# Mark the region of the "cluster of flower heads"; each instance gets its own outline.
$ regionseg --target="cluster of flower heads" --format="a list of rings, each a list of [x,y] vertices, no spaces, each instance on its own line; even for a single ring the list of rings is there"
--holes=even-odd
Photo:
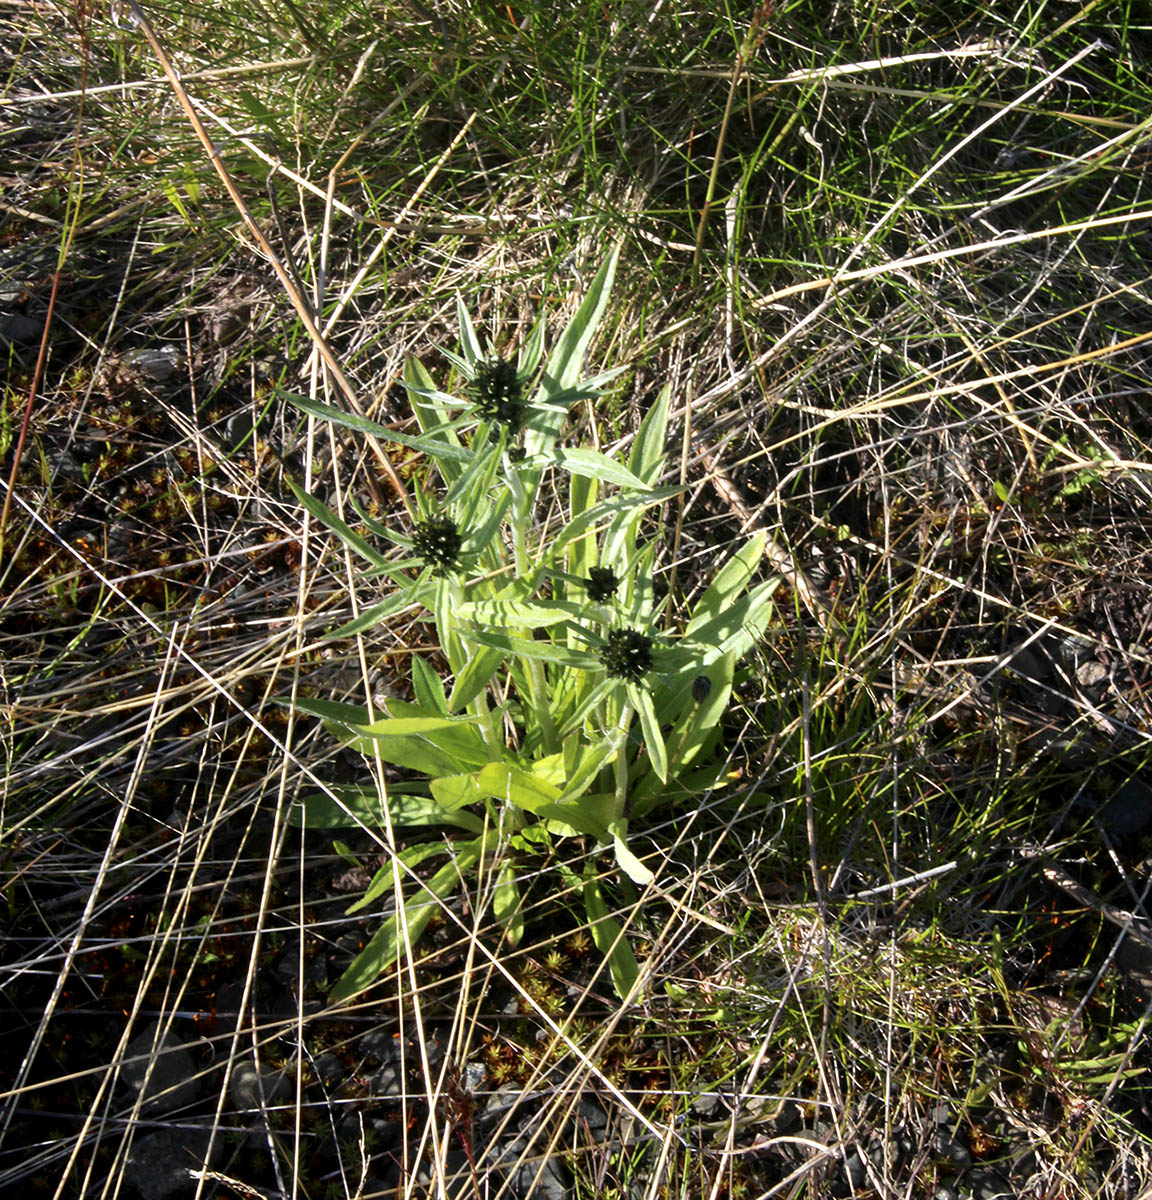
[[[463,540],[455,522],[448,515],[436,515],[417,522],[412,538],[413,548],[416,554],[430,569],[433,575],[445,576],[458,566]]]
[[[589,598],[596,603],[604,603],[615,595],[620,583],[619,579],[610,568],[599,566],[591,566],[585,585]]]
[[[652,638],[639,631],[625,627],[611,630],[606,634],[604,646],[600,653],[600,660],[611,677],[637,680],[653,665]]]
[[[507,428],[510,435],[518,432],[522,423],[524,410],[523,385],[514,363],[496,355],[477,362],[469,390],[477,414],[485,420],[494,422]]]

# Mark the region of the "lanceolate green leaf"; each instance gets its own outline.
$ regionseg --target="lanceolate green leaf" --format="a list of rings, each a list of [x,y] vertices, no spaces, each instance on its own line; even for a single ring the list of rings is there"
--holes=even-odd
[[[348,413],[307,396],[289,392],[281,392],[282,396],[294,406],[307,414],[357,432],[368,433],[381,439],[412,448],[449,461],[464,463],[470,462],[473,457],[472,452],[459,444],[452,444],[440,439],[424,437],[413,437],[356,414]]]
[[[646,886],[654,877],[653,872],[638,859],[629,848],[626,841],[627,820],[622,818],[612,823],[609,830],[612,836],[617,863],[633,882],[641,886]]]
[[[696,626],[691,635],[694,641],[723,653],[733,653],[738,657],[747,652],[763,634],[771,619],[774,609],[771,599],[781,580],[774,576],[744,596],[732,602],[709,620]]]
[[[479,771],[476,777],[477,784],[482,791],[496,799],[509,802],[528,812],[535,812],[544,805],[556,803],[562,793],[561,789],[542,780],[537,776],[516,766],[504,763],[490,763]]]
[[[457,843],[453,849],[454,859],[435,874],[404,906],[405,921],[401,922],[399,913],[388,917],[335,986],[330,997],[333,1002],[344,1001],[364,990],[376,981],[382,972],[394,963],[407,947],[414,946],[437,910],[458,888],[464,876],[476,866],[482,854],[482,839],[467,843]],[[405,923],[407,927],[407,940],[404,936]]]
[[[464,708],[481,693],[491,680],[503,661],[504,654],[500,649],[482,645],[478,650],[471,649],[464,667],[457,676],[448,702],[450,711],[455,712]]]
[[[702,630],[723,616],[735,597],[744,592],[754,574],[763,554],[766,538],[765,531],[758,531],[747,543],[734,553],[716,574],[712,582],[698,601],[685,629],[685,637],[708,641]]]
[[[663,469],[667,422],[671,393],[671,385],[664,385],[649,411],[645,416],[636,435],[629,461],[631,471],[650,486],[655,486]]]
[[[661,503],[679,493],[682,489],[675,487],[666,487],[647,492],[635,492],[602,501],[576,515],[560,532],[549,547],[552,558],[572,542],[588,537],[590,532],[599,524],[624,513],[639,515],[643,510]]]
[[[332,796],[321,793],[306,796],[289,808],[289,820],[291,824],[313,829],[348,828],[355,827],[377,830],[385,824],[383,806],[376,787],[360,788],[334,787]]]
[[[457,616],[461,621],[475,622],[483,627],[528,628],[541,627],[579,618],[583,611],[583,606],[571,603],[562,603],[545,606],[514,600],[492,599],[465,603],[458,607]]]
[[[634,993],[639,976],[639,966],[631,947],[624,935],[619,922],[609,916],[598,879],[589,873],[583,885],[583,894],[591,935],[598,950],[607,957],[614,988],[621,999],[626,999]]]
[[[609,301],[620,249],[617,244],[593,280],[586,296],[558,341],[544,368],[542,390],[544,398],[576,387],[584,370],[584,360]],[[563,421],[562,414],[548,414],[531,427],[525,437],[525,446],[530,454],[549,452]]]
[[[554,451],[553,460],[556,466],[570,473],[596,479],[603,482],[647,492],[647,485],[627,468],[599,452],[584,448],[558,448]]]
[[[514,638],[501,634],[473,629],[465,631],[468,639],[504,652],[508,654],[551,663],[564,667],[587,670],[597,670],[601,668],[600,660],[594,655],[549,642],[526,638]]]
[[[478,338],[470,315],[463,301],[462,297],[458,292],[457,297],[457,317],[460,330],[460,342],[465,361],[471,366],[478,362],[483,357],[484,353]]]
[[[375,788],[335,788],[335,799],[321,793],[308,796],[290,811],[290,821],[310,829],[359,827],[374,830],[382,829],[385,825],[384,806]],[[432,797],[390,793],[387,799],[388,814],[393,826],[400,827],[438,825],[461,828],[473,833],[482,832],[482,822],[473,813],[451,812],[441,807]]]
[[[438,675],[422,655],[413,653],[411,667],[414,694],[418,704],[423,708],[447,716],[448,710],[447,699],[443,683]]]
[[[667,782],[668,766],[664,742],[655,712],[651,695],[642,685],[629,682],[627,686],[628,695],[639,716],[645,745],[652,768],[661,782]]]
[[[390,860],[378,869],[362,897],[347,908],[345,913],[352,914],[361,910],[395,888],[395,878],[393,864]],[[399,852],[396,858],[400,865],[410,871],[427,859],[444,853],[445,847],[443,841],[433,841],[410,846]],[[402,870],[400,874],[400,880],[406,879],[406,873]]]
[[[320,501],[296,485],[292,480],[287,479],[289,486],[307,512],[337,535],[346,544],[362,557],[375,566],[387,567],[391,565],[386,557],[353,531],[339,517]]]
[[[325,635],[330,639],[343,639],[375,626],[384,620],[415,606],[430,607],[434,594],[434,589],[430,584],[424,583],[394,593],[379,603],[365,610],[357,617]]]
[[[521,941],[524,930],[524,923],[521,893],[513,865],[507,862],[502,865],[498,874],[493,896],[493,914],[498,922],[505,929],[505,942],[511,948],[515,948]]]

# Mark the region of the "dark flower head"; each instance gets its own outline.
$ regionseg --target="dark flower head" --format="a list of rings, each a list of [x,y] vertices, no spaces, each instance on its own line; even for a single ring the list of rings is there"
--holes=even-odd
[[[499,356],[494,356],[477,363],[469,391],[477,412],[483,419],[504,425],[513,433],[520,428],[524,404],[522,385],[514,363]]]
[[[585,585],[590,599],[597,603],[603,603],[615,595],[620,583],[619,579],[610,568],[599,566],[594,566],[589,569],[589,573]]]
[[[446,515],[438,515],[418,522],[412,537],[413,549],[435,575],[442,576],[447,574],[458,565],[459,555],[463,543],[463,539],[454,521]]]
[[[519,463],[525,460],[527,456],[527,450],[522,446],[513,446],[508,451],[508,457],[510,462],[515,463]]]
[[[630,628],[611,629],[606,635],[604,647],[600,654],[600,659],[610,676],[625,679],[638,679],[653,665],[652,638],[638,631]]]
[[[708,675],[704,674],[699,674],[694,677],[691,690],[693,699],[696,704],[701,704],[707,699],[711,692],[712,688],[712,682]]]

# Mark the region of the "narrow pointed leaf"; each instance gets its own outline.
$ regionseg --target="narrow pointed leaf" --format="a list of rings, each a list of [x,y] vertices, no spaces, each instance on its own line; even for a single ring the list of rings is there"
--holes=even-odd
[[[619,922],[609,916],[598,880],[593,877],[586,879],[583,885],[583,896],[591,934],[597,949],[607,957],[614,988],[621,999],[627,999],[633,992],[639,978],[640,968],[630,945],[624,936]]]
[[[307,512],[337,535],[342,541],[367,561],[377,566],[386,567],[391,566],[388,559],[362,538],[353,532],[350,527],[320,501],[296,485],[292,480],[287,479],[289,486]]]
[[[629,682],[627,686],[628,695],[640,718],[644,743],[652,768],[661,782],[667,782],[668,768],[665,744],[654,708],[651,694],[643,686]]]
[[[371,986],[387,968],[399,958],[400,954],[415,947],[436,911],[459,887],[464,874],[477,864],[481,853],[481,843],[477,841],[456,846],[456,857],[420,888],[417,894],[405,904],[407,939],[398,913],[387,918],[332,990],[330,1000],[335,1003],[346,1000]]]

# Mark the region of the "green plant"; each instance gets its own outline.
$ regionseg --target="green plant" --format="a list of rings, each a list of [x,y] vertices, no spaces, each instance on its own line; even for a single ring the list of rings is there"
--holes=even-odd
[[[765,545],[761,533],[731,555],[695,604],[679,637],[662,632],[669,597],[657,600],[653,580],[658,545],[639,536],[642,516],[677,492],[660,486],[670,391],[663,390],[640,425],[626,466],[592,449],[567,447],[560,436],[571,404],[598,395],[619,370],[582,379],[581,364],[608,302],[617,260],[612,254],[542,369],[544,326],[538,323],[514,364],[482,349],[464,305],[460,303],[461,354],[444,352],[466,382],[466,401],[438,389],[419,363],[409,362],[405,379],[422,432],[411,438],[298,396],[292,401],[307,413],[418,448],[434,463],[444,492],[414,491],[414,532],[403,535],[359,512],[365,528],[400,549],[401,557],[385,556],[317,499],[297,489],[301,504],[396,587],[387,599],[331,635],[346,638],[413,606],[427,611],[453,679],[449,690],[424,656],[412,655],[413,702],[388,701],[386,714],[319,699],[299,705],[368,757],[409,769],[422,779],[402,786],[337,789],[303,799],[296,819],[322,829],[364,822],[401,828],[437,827],[458,832],[450,859],[381,927],[336,986],[334,998],[346,998],[369,985],[421,932],[467,871],[497,863],[492,910],[513,945],[523,932],[517,861],[537,856],[567,838],[593,838],[635,885],[651,882],[652,872],[627,845],[628,823],[662,805],[683,802],[721,784],[725,768],[714,754],[736,664],[769,620],[776,578],[753,584]],[[616,990],[625,997],[638,979],[638,964],[604,897],[596,863],[588,859],[579,875],[557,855],[557,870],[569,890],[580,892],[596,946],[607,956]],[[420,864],[449,849],[441,837],[410,845],[381,870],[351,912],[370,905]],[[568,475],[566,520],[558,530],[538,518],[538,499],[557,471]]]

